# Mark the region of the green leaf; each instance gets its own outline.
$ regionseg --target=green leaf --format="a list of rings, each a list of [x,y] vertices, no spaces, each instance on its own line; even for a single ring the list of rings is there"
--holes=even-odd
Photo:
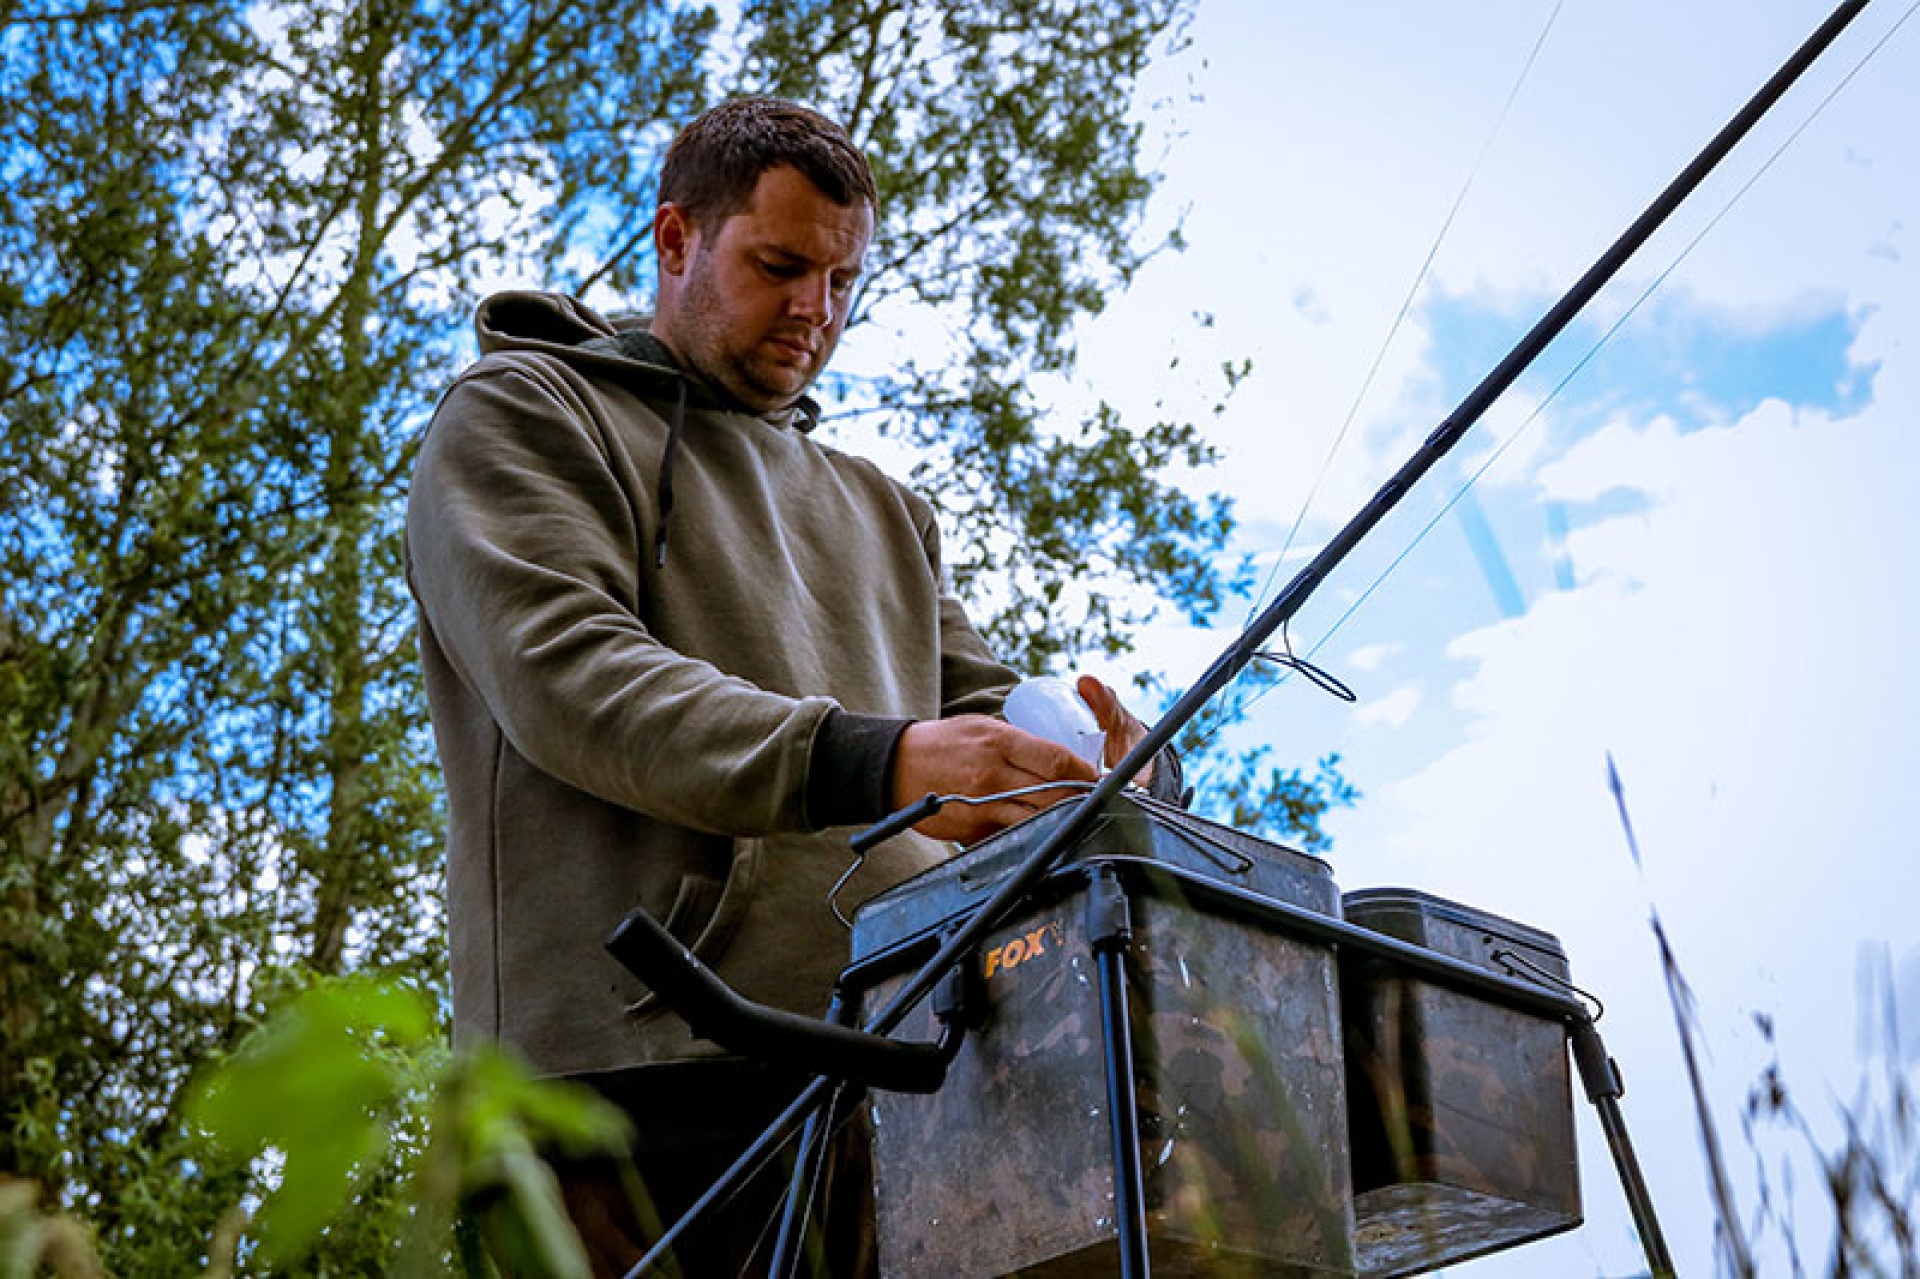
[[[590,1279],[592,1271],[581,1242],[567,1214],[553,1170],[523,1143],[495,1148],[493,1171],[496,1184],[505,1191],[505,1199],[490,1210],[498,1259],[506,1273],[553,1279]]]
[[[389,1117],[409,1083],[409,1067],[383,1048],[405,1048],[423,1043],[431,1026],[430,1015],[417,991],[360,980],[320,984],[304,992],[250,1038],[236,1055],[215,1070],[191,1097],[187,1114],[219,1144],[241,1158],[252,1159],[271,1149],[281,1156],[280,1178],[258,1215],[262,1251],[269,1261],[285,1264],[309,1249],[328,1220],[342,1208],[361,1174],[378,1163],[387,1149]]]
[[[496,1050],[481,1047],[471,1057],[472,1089],[470,1108],[477,1126],[485,1127],[489,1135],[509,1125],[579,1155],[592,1152],[619,1153],[625,1150],[631,1137],[631,1125],[624,1112],[587,1087],[565,1081],[532,1077],[517,1061]]]

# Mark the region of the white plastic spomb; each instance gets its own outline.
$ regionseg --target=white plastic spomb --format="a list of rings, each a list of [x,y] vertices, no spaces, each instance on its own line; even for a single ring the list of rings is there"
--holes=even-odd
[[[1098,768],[1102,766],[1105,736],[1090,708],[1070,683],[1057,677],[1045,676],[1026,680],[1014,688],[1005,701],[1004,718],[1016,727],[1066,747]]]

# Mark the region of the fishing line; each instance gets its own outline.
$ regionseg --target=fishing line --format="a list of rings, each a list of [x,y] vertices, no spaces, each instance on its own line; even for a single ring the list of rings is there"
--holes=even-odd
[[[1256,650],[1255,657],[1273,665],[1278,666],[1299,674],[1335,698],[1350,703],[1358,702],[1357,694],[1347,685],[1329,672],[1313,664],[1308,657],[1297,655],[1294,651],[1289,631],[1290,622],[1283,622],[1280,631],[1281,651]]]
[[[1343,444],[1398,332],[1406,319],[1419,292],[1456,217],[1503,128],[1565,1],[1556,1],[1511,87],[1496,119],[1487,134],[1389,328],[1298,511],[1282,547],[1257,595],[1251,601],[1244,626],[1258,614],[1319,490]]]
[[[1479,480],[1533,424],[1571,382],[1746,195],[1908,21],[1920,7],[1920,0],[1916,0],[1829,90],[1677,254],[1581,357],[1510,435],[1480,465],[1417,534],[1306,652],[1309,659],[1320,651]]]
[[[1565,2],[1556,0],[1530,49],[1424,257],[1358,389],[1258,593],[1252,599],[1244,625],[1249,624],[1262,607],[1318,493],[1346,439],[1392,345],[1404,323],[1459,212],[1503,129]],[[1210,741],[1222,729],[1236,720],[1274,685],[1266,684],[1249,691],[1242,680],[1236,680],[1236,687],[1223,693],[1213,726],[1190,735],[1197,746]],[[1283,630],[1284,656],[1262,652],[1261,657],[1272,664],[1301,671],[1321,687],[1334,691],[1322,677],[1340,690],[1334,694],[1352,702],[1355,698],[1346,685],[1294,654]]]

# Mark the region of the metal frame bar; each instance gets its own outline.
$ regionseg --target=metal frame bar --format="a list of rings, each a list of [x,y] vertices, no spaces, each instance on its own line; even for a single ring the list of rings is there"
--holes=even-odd
[[[1090,871],[1086,927],[1097,971],[1115,1203],[1115,1216],[1121,1279],[1147,1279],[1150,1273],[1143,1169],[1139,1153],[1137,1098],[1126,964],[1132,941],[1129,900],[1116,870],[1101,864]]]

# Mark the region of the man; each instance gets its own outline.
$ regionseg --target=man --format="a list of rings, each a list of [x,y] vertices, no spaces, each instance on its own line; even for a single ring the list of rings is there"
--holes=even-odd
[[[603,1273],[621,1273],[646,1247],[641,1217],[675,1218],[799,1087],[774,1069],[722,1058],[599,949],[606,932],[636,903],[649,909],[748,998],[818,1016],[848,950],[826,896],[848,863],[848,833],[929,792],[983,796],[1095,775],[1076,755],[993,717],[1017,677],[994,658],[943,586],[932,510],[868,463],[814,442],[809,388],[835,349],[874,230],[877,196],[863,156],[836,124],[793,104],[750,98],[721,105],[691,124],[668,150],[653,231],[660,268],[655,315],[620,329],[564,297],[511,293],[488,300],[477,317],[483,356],[448,392],[424,440],[408,511],[408,574],[419,604],[423,663],[449,797],[449,901],[456,1037],[501,1039],[543,1074],[584,1079],[628,1109],[639,1131],[636,1157],[650,1200],[638,1213],[606,1169],[562,1167],[569,1203]],[[1058,792],[947,809],[869,855],[847,896],[867,897],[1060,797]],[[766,1261],[758,1233],[779,1179],[679,1248],[682,1269],[695,1276],[741,1273]],[[858,1166],[838,1184],[832,1274],[871,1269]],[[1104,685],[1081,681],[1116,759],[1143,731]]]

